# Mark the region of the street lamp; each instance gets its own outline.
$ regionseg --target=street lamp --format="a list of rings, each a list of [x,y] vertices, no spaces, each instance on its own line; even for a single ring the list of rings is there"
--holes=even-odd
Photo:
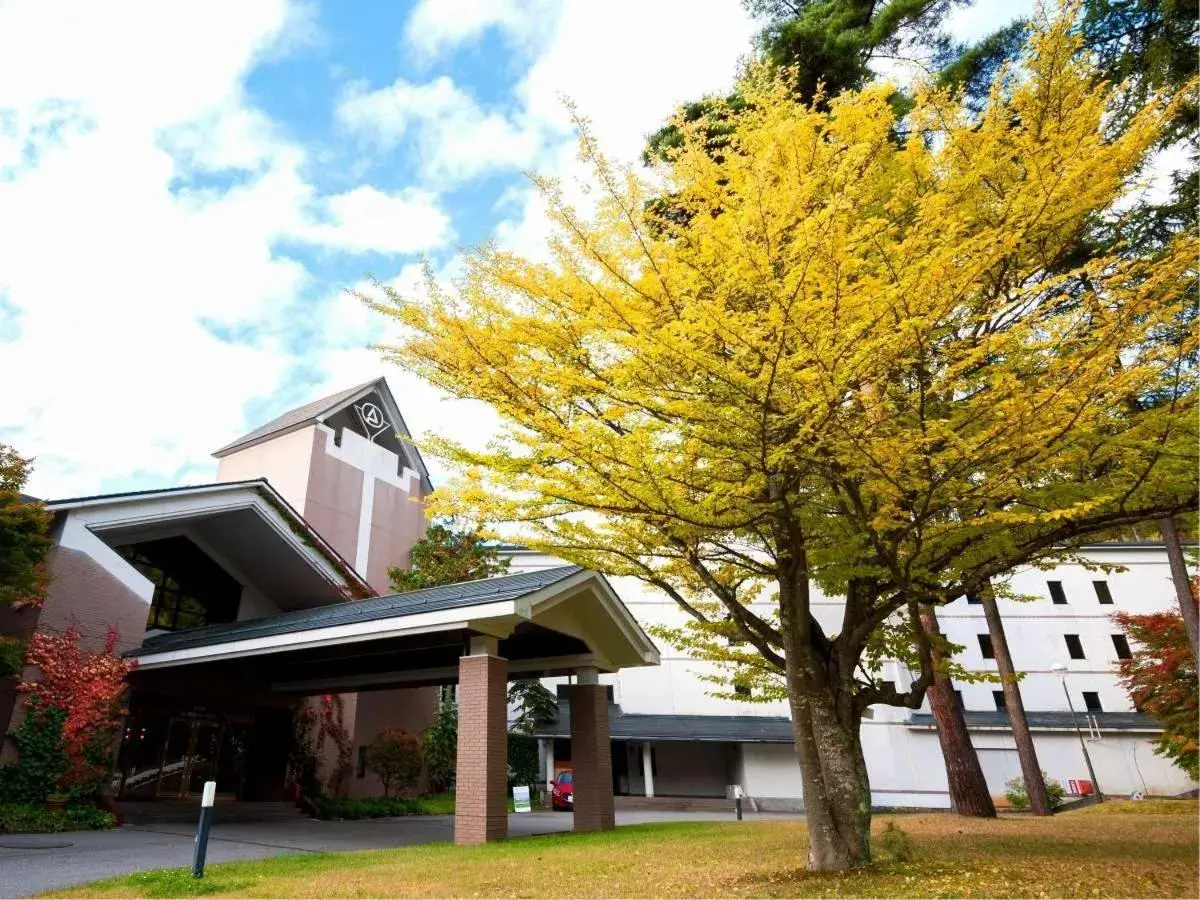
[[[1094,790],[1097,803],[1104,801],[1086,745],[1065,680],[1068,669],[1063,663],[1055,663],[1051,666],[1051,670],[1060,678],[1080,744]]]

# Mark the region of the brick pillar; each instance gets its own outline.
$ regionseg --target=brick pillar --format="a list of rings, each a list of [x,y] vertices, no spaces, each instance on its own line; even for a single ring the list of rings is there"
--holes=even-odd
[[[491,655],[479,654],[461,657],[459,667],[458,726],[456,780],[455,837],[456,844],[475,844],[505,838],[507,834],[507,660]]]
[[[574,831],[611,830],[615,825],[607,687],[600,684],[576,684],[569,687],[571,734],[571,765],[573,776]]]

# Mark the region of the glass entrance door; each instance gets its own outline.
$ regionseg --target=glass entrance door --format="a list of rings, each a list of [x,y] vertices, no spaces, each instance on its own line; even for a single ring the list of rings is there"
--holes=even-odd
[[[221,728],[220,723],[191,719],[172,718],[168,727],[158,782],[157,796],[161,798],[183,798],[201,795],[205,781],[212,779],[217,767],[217,757],[220,746]]]
[[[201,795],[206,781],[216,781],[218,795],[236,799],[273,797],[281,795],[290,717],[288,710],[271,710],[264,727],[259,725],[258,712],[237,711],[216,713],[205,710],[172,712],[137,710],[125,726],[118,762],[119,775],[114,785],[121,799],[134,801],[183,799]]]
[[[169,721],[158,779],[157,796],[161,798],[178,798],[186,795],[187,773],[194,722],[190,720],[173,718]]]
[[[221,732],[222,728],[219,724],[207,722],[194,722],[193,727],[193,738],[186,781],[186,791],[188,795],[198,796],[203,793],[204,782],[215,779],[219,751],[221,746]]]

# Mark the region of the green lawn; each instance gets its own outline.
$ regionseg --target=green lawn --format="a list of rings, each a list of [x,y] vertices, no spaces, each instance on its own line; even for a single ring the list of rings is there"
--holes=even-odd
[[[281,857],[270,860],[212,865],[201,883],[178,869],[105,880],[51,896],[171,897],[195,895],[297,897],[417,896],[576,897],[704,896],[943,897],[1197,897],[1198,809],[1195,801],[1148,801],[1141,803],[1113,803],[1044,819],[1009,814],[993,821],[965,820],[946,814],[878,816],[877,834],[893,822],[911,837],[912,860],[886,859],[870,870],[838,875],[815,875],[804,872],[804,823],[784,820],[708,823],[678,823],[629,827],[602,834],[546,836],[464,849],[445,844],[359,853]]]

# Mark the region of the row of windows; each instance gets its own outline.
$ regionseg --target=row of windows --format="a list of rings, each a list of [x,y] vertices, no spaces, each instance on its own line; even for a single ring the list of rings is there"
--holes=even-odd
[[[1092,583],[1098,602],[1104,605],[1113,605],[1114,601],[1107,581],[1099,580]],[[1047,587],[1053,603],[1057,605],[1064,605],[1068,603],[1062,581],[1047,581]],[[967,603],[974,605],[982,603],[981,597],[976,594],[967,594]]]
[[[1071,659],[1085,659],[1086,657],[1079,634],[1065,634],[1064,639],[1068,653]],[[1125,634],[1112,634],[1111,638],[1117,658],[1123,660],[1131,658],[1131,650]],[[990,634],[978,634],[977,639],[982,656],[986,659],[995,659],[994,649]]]
[[[1082,695],[1086,712],[1104,712],[1098,692],[1092,691],[1083,691]],[[1003,690],[992,690],[994,706],[997,711],[1006,711],[1006,700]],[[961,690],[956,689],[954,693],[959,708],[965,710],[965,707]]]

